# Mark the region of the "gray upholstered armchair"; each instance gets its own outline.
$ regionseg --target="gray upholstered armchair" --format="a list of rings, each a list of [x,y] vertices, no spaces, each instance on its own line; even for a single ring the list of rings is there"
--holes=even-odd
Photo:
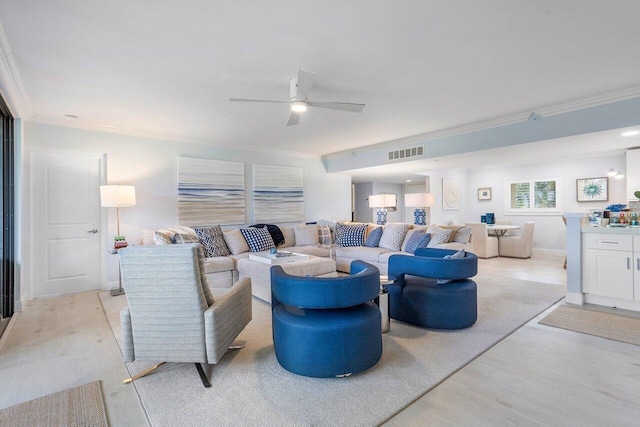
[[[252,318],[252,296],[250,279],[241,279],[230,288],[216,290],[214,298],[204,275],[204,252],[199,244],[177,244],[158,246],[134,246],[119,250],[122,279],[129,306],[121,311],[121,324],[123,336],[123,357],[125,361],[144,360],[159,361],[158,365],[125,381],[129,382],[147,374],[165,362],[184,362],[195,363],[205,388],[211,386],[200,363],[216,364]]]

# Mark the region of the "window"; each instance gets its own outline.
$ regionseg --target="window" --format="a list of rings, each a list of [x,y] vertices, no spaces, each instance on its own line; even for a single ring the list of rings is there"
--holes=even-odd
[[[561,187],[559,178],[539,178],[537,179],[530,179],[512,180],[506,181],[506,199],[505,214],[556,214],[561,212],[560,195],[557,190]]]

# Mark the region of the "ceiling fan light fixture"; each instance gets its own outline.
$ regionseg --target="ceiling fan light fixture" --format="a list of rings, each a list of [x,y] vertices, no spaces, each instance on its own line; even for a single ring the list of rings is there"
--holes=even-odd
[[[307,106],[306,102],[302,101],[295,101],[291,103],[291,109],[292,111],[297,113],[301,113],[307,110]]]

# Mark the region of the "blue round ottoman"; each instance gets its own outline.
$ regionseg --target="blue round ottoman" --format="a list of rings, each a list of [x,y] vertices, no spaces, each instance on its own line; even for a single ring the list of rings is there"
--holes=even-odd
[[[272,313],[272,324],[274,348],[277,359],[281,366],[293,373],[311,377],[341,377],[367,370],[378,362],[382,354],[381,317],[380,309],[371,301],[380,294],[380,273],[376,266],[357,260],[352,262],[350,276],[325,278],[317,277],[301,277],[289,275],[278,265],[271,267]]]
[[[380,312],[377,306],[371,302],[348,308],[333,310],[303,310],[282,304],[275,307],[272,312],[274,349],[278,361],[282,367],[295,374],[312,377],[334,377],[345,376],[367,370],[378,362],[382,353],[382,342],[380,326]]]
[[[440,285],[436,284],[435,280],[413,276],[409,276],[405,279],[404,298],[404,306],[405,316],[413,323],[429,328],[451,330],[466,328],[474,324],[477,319],[477,287],[475,282],[469,279],[453,281],[449,283]]]

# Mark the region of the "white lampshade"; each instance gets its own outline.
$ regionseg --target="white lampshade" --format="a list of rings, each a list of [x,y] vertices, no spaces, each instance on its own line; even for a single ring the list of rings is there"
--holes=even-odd
[[[396,194],[380,194],[378,195],[373,195],[369,196],[369,208],[388,208],[397,206],[396,201]]]
[[[130,185],[102,185],[100,188],[101,207],[120,207],[133,206],[136,204],[135,187]]]
[[[435,202],[435,196],[431,193],[411,193],[409,194],[405,194],[405,207],[414,207],[418,208],[434,206]]]

